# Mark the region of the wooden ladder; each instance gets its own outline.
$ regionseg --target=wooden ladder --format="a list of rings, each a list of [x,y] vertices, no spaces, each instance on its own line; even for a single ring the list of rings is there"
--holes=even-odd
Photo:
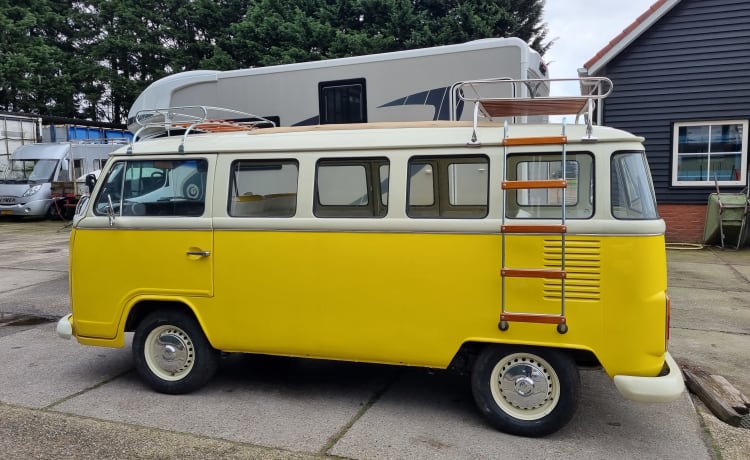
[[[558,136],[512,138],[508,135],[509,131],[507,121],[504,127],[503,147],[504,165],[502,188],[502,203],[507,204],[507,190],[560,189],[564,191],[561,200],[560,223],[540,225],[534,224],[506,224],[506,211],[502,212],[502,222],[500,230],[502,237],[502,267],[501,271],[502,287],[501,314],[498,326],[501,331],[509,330],[510,322],[518,322],[556,324],[558,333],[565,334],[568,330],[565,312],[566,248],[566,197],[564,192],[567,187],[566,165],[567,147],[566,124],[562,123],[562,134]],[[559,314],[548,314],[513,312],[508,310],[506,300],[506,283],[513,278],[532,278],[559,279],[561,283],[561,302]],[[538,146],[541,145],[562,145],[561,164],[562,170],[561,179],[529,180],[508,180],[508,148],[515,146]],[[525,236],[544,234],[560,234],[561,252],[561,260],[559,268],[526,268],[508,267],[506,259],[506,237],[510,234]]]

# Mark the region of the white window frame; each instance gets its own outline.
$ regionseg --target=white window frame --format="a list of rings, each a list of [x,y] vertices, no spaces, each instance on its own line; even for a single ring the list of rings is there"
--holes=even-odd
[[[683,127],[692,126],[718,126],[734,124],[738,124],[742,126],[742,139],[740,167],[740,177],[736,180],[718,180],[718,186],[741,186],[746,185],[747,176],[748,139],[748,120],[707,120],[705,121],[675,122],[673,126],[672,143],[672,169],[671,184],[674,186],[715,186],[716,182],[710,177],[704,181],[694,181],[678,180],[679,152],[679,129]],[[710,164],[711,151],[694,155],[708,155]]]

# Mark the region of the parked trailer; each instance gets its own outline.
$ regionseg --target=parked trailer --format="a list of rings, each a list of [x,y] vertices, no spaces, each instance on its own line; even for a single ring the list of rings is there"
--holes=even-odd
[[[20,146],[39,142],[41,138],[42,123],[41,118],[7,113],[4,113],[0,115],[0,175],[4,175],[9,163],[10,155]]]
[[[61,142],[82,142],[97,143],[128,142],[132,140],[133,134],[126,129],[122,128],[101,127],[75,124],[45,124],[42,130],[42,142],[48,143]]]
[[[128,127],[134,133],[142,126],[137,123],[140,112],[142,122],[158,109],[185,106],[213,106],[249,113],[271,120],[278,126],[315,125],[319,124],[462,119],[469,120],[473,116],[458,103],[456,113],[450,113],[451,89],[456,82],[479,79],[503,77],[515,79],[543,79],[547,77],[546,67],[540,55],[519,38],[490,38],[459,44],[371,55],[228,71],[199,70],[177,73],[154,82],[136,99],[129,113]],[[532,89],[524,87],[518,97],[549,96],[549,84],[540,84]],[[497,89],[496,97],[507,97],[510,86]],[[151,134],[147,130],[139,134],[145,136]]]

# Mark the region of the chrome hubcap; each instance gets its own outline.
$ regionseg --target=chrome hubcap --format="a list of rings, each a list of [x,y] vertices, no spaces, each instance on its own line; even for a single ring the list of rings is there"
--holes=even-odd
[[[509,403],[518,408],[523,409],[533,409],[539,407],[547,400],[550,385],[546,373],[536,363],[527,360],[520,360],[522,361],[509,363],[501,373],[500,385],[500,389],[503,396]]]
[[[149,335],[147,341],[147,360],[153,371],[163,378],[170,380],[174,377],[178,377],[189,372],[194,364],[194,347],[188,335],[179,328],[172,326],[162,326],[153,330]]]

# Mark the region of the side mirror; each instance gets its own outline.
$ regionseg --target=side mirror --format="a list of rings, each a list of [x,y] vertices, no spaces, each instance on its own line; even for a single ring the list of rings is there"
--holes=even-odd
[[[85,183],[89,189],[89,193],[92,193],[97,181],[96,176],[93,174],[88,174],[85,178]]]

